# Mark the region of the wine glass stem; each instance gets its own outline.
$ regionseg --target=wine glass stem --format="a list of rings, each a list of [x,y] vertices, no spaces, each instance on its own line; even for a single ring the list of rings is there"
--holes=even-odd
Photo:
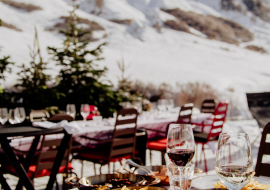
[[[184,169],[184,167],[178,167],[179,173],[179,180],[181,184],[183,180],[184,175],[183,177],[183,175],[184,171],[183,173]]]
[[[86,118],[84,118],[84,126],[86,126]]]

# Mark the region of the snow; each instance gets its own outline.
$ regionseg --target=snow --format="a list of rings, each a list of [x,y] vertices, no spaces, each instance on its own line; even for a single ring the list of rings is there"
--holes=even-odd
[[[249,12],[225,11],[220,8],[220,0],[104,0],[104,6],[101,11],[97,8],[94,0],[80,0],[80,8],[77,12],[78,16],[99,23],[106,31],[95,31],[93,35],[101,40],[89,44],[89,49],[93,48],[104,42],[109,43],[104,48],[103,56],[105,59],[99,62],[99,66],[105,66],[109,68],[107,76],[116,86],[120,71],[117,66],[117,61],[123,58],[125,63],[131,65],[126,74],[131,76],[132,80],[140,80],[146,83],[150,82],[158,85],[165,82],[175,87],[177,83],[183,84],[189,82],[196,82],[209,84],[221,94],[219,99],[228,100],[236,107],[240,113],[237,118],[251,118],[247,105],[245,92],[257,92],[268,91],[270,86],[270,55],[253,52],[244,48],[247,45],[256,45],[264,47],[270,53],[270,23],[265,22]],[[16,63],[12,74],[8,75],[7,80],[1,84],[6,88],[16,83],[17,73],[21,70],[17,67],[23,63],[29,64],[30,59],[28,46],[32,46],[34,37],[34,26],[37,27],[43,59],[48,62],[51,69],[46,72],[56,77],[59,69],[52,60],[47,51],[47,46],[61,47],[64,37],[55,31],[51,32],[45,30],[59,21],[61,16],[67,16],[72,9],[70,0],[48,0],[44,1],[26,0],[15,0],[19,2],[31,3],[40,6],[44,10],[28,12],[18,10],[0,2],[0,16],[3,21],[14,25],[23,31],[19,32],[2,27],[0,29],[0,43],[1,49],[0,56],[11,55],[11,60]],[[162,8],[168,9],[177,8],[187,11],[192,11],[200,14],[218,16],[234,20],[247,28],[255,34],[254,42],[243,43],[238,46],[214,40],[207,39],[201,32],[191,28],[190,31],[197,35],[176,31],[163,27],[160,32],[154,27],[155,23],[160,25],[167,20],[173,20],[177,18],[162,11]],[[134,21],[128,26],[110,22],[111,19],[130,19]],[[236,1],[243,6],[242,1]],[[104,34],[108,37],[103,38]]]

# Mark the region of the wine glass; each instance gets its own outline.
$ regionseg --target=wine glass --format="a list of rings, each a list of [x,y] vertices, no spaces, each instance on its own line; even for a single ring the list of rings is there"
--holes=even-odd
[[[75,118],[76,112],[76,108],[74,104],[67,104],[66,110],[67,114],[74,118]]]
[[[173,107],[174,109],[174,99],[167,99],[167,103],[166,106],[168,111],[170,112],[172,109]]]
[[[81,114],[84,120],[84,126],[86,126],[86,121],[87,117],[90,113],[89,105],[87,104],[81,104]]]
[[[166,100],[164,99],[159,99],[158,102],[158,107],[159,111],[163,112],[164,111],[166,110]]]
[[[217,150],[216,155],[216,162],[215,169],[218,175],[221,182],[230,190],[239,190],[243,188],[250,180],[253,175],[253,162],[250,143],[248,135],[243,133],[230,134],[228,133],[221,133],[219,137]]]
[[[15,118],[18,123],[22,123],[25,119],[25,109],[22,107],[17,107],[15,110]]]
[[[8,119],[8,113],[7,108],[0,108],[0,121],[3,126],[7,121]]]
[[[137,110],[139,114],[142,113],[142,103],[139,101],[135,101],[134,103],[133,101],[134,108],[137,109]]]
[[[9,122],[10,124],[14,124],[18,123],[16,118],[18,114],[17,112],[19,112],[15,109],[10,109],[9,112]]]
[[[194,137],[191,125],[187,124],[171,124],[170,127],[167,138],[167,153],[170,159],[175,165],[179,166],[179,169],[183,169],[192,159],[195,153],[195,144]]]

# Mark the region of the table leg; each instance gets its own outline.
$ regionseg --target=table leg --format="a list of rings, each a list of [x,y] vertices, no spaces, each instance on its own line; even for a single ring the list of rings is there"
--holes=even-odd
[[[144,166],[146,163],[146,153],[147,137],[147,132],[144,130],[138,129],[136,135],[137,136],[136,141],[136,149],[138,152],[138,156],[141,160]],[[140,164],[139,162],[138,164]]]
[[[40,135],[38,136],[36,136],[33,141],[30,149],[23,164],[26,172],[27,173],[33,159],[34,158],[37,147],[40,140]],[[16,187],[16,190],[18,190],[22,189],[22,185],[23,185],[20,179]]]
[[[69,145],[70,140],[72,136],[72,135],[69,134],[65,132],[65,134],[62,140],[60,145],[52,168],[50,178],[46,188],[46,190],[51,190],[56,179],[56,176],[57,174],[62,161],[65,153]]]
[[[18,176],[27,190],[34,190],[34,187],[32,183],[27,175],[26,171],[25,170],[21,164],[19,160],[15,154],[9,143],[10,141],[6,138],[2,140],[1,145],[2,148],[4,152],[7,156],[10,162],[14,168]]]
[[[3,189],[6,190],[11,190],[11,189],[7,183],[6,180],[3,175],[3,173],[0,169],[0,182],[2,186]]]

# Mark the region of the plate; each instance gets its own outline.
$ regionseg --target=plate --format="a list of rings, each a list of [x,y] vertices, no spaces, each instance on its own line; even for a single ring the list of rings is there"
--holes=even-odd
[[[148,190],[167,190],[167,189],[162,187],[158,187],[148,186]],[[135,190],[139,190],[145,186],[137,187],[139,186],[130,186],[132,187],[127,187],[128,189]],[[113,189],[116,190],[121,190],[121,188],[117,188],[119,189]]]
[[[220,181],[218,176],[216,175],[206,175],[208,176],[204,176],[198,177],[192,180],[191,186],[195,188],[202,189],[207,189],[214,188],[214,185],[212,185],[218,181]],[[261,184],[267,185],[270,184],[270,180],[262,177],[253,177],[255,181],[257,181]],[[268,189],[270,189],[269,187]]]

